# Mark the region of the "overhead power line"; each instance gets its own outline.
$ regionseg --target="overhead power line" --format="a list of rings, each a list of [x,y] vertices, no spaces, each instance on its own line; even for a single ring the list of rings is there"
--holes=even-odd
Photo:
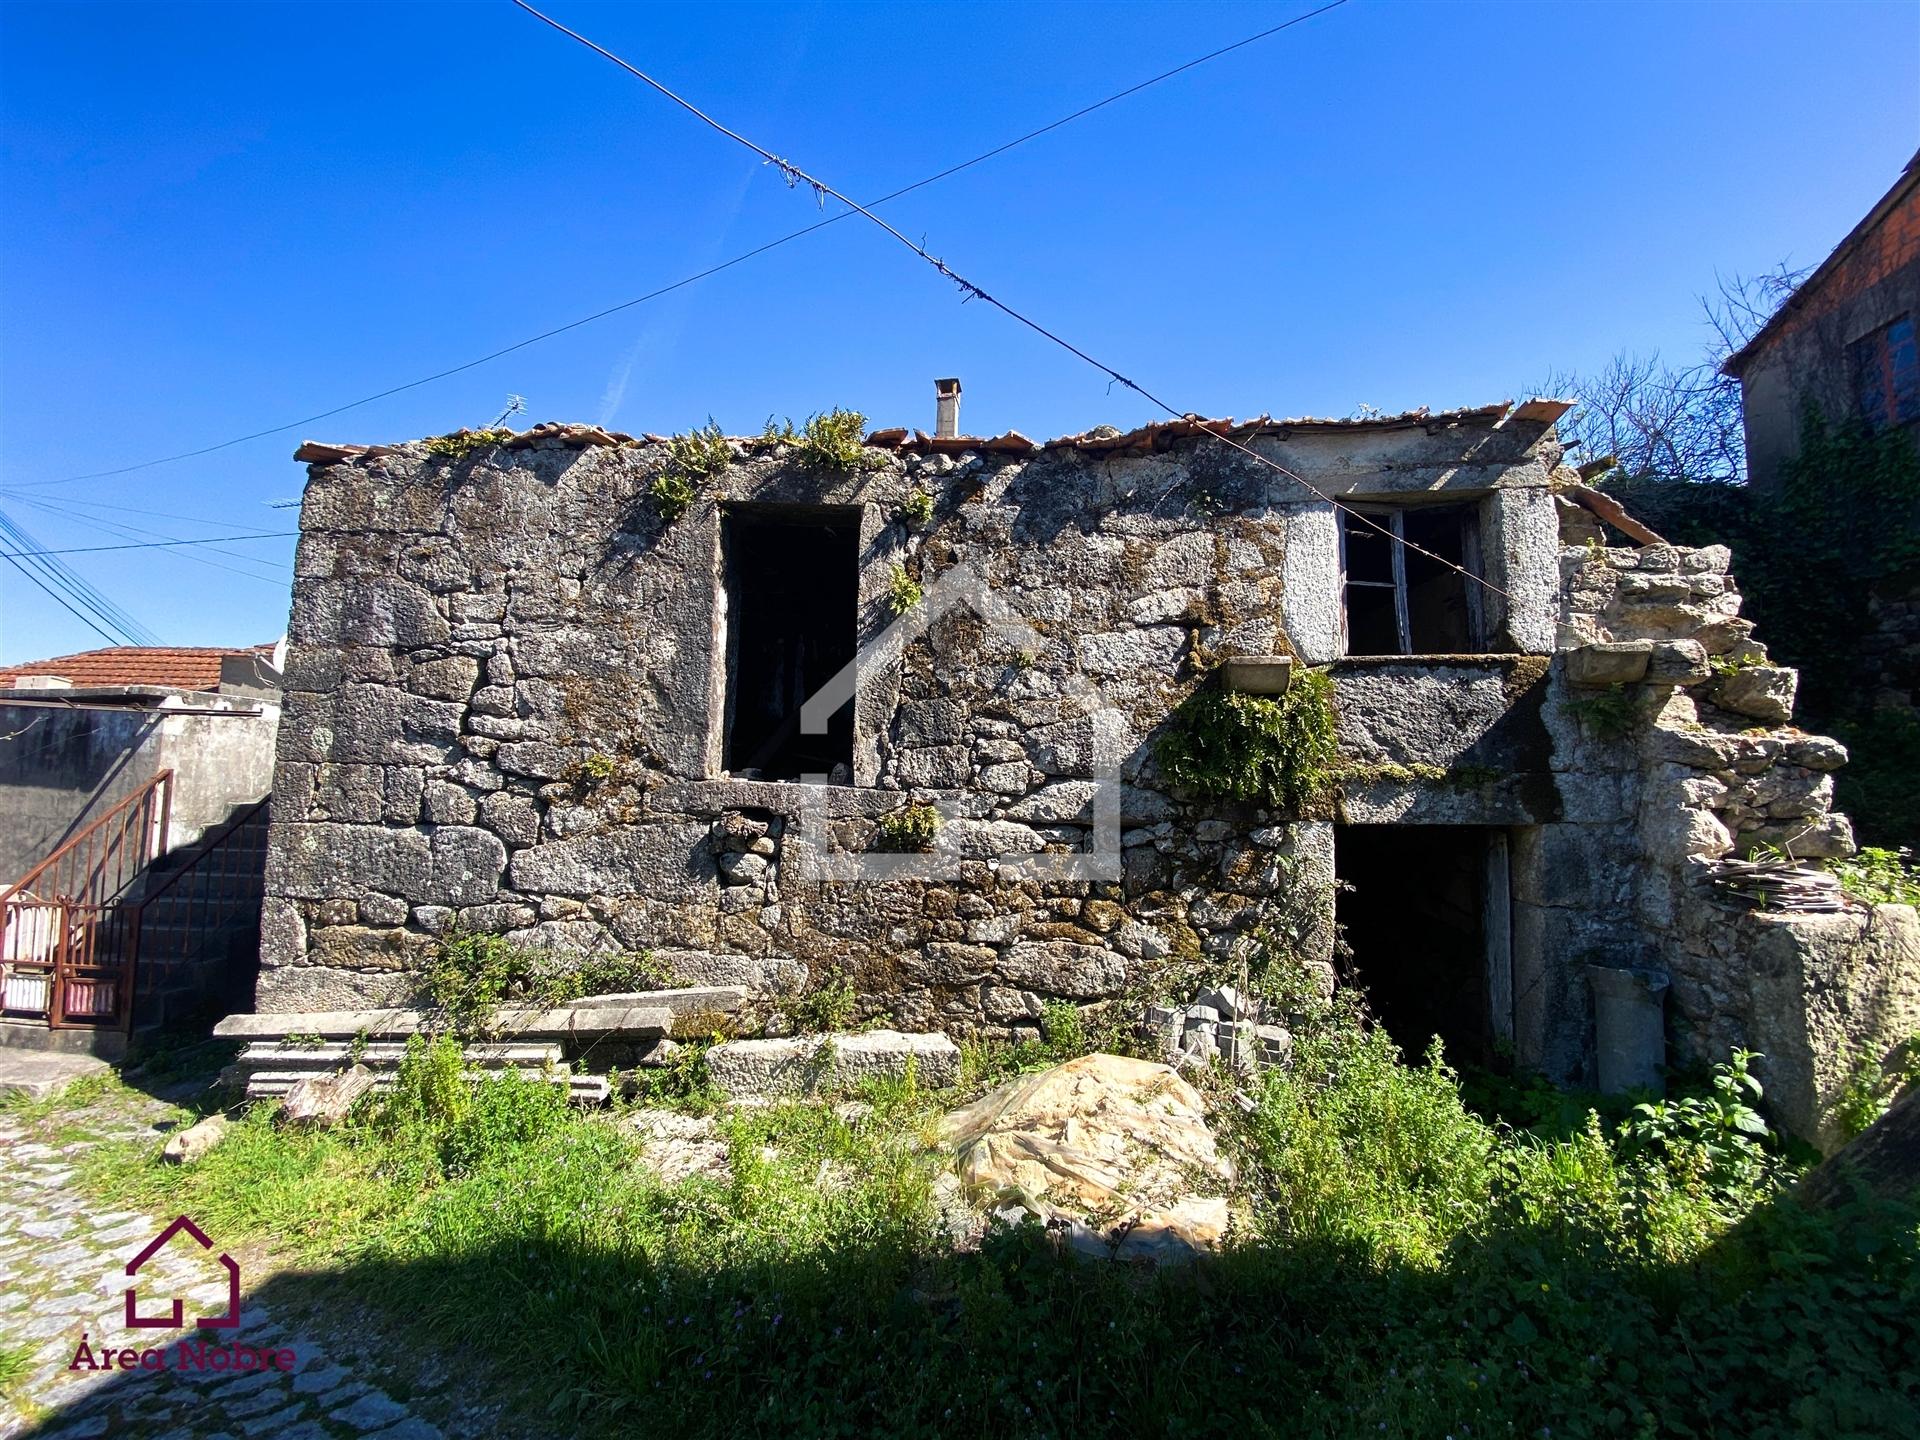
[[[63,506],[178,520],[219,528],[229,526],[232,518],[222,519],[188,515],[71,496],[64,496],[58,503]],[[0,499],[11,498],[41,505],[56,503],[43,497],[28,497],[23,491],[0,484]]]
[[[512,2],[538,20],[617,65],[719,133],[756,154],[779,170],[791,185],[804,185],[821,197],[835,200],[872,222],[958,287],[965,299],[982,301],[1134,392],[1176,420],[1198,418],[1197,412],[1179,410],[1150,390],[981,288],[870,210],[819,178],[716,120],[670,88],[606,48],[539,11],[525,0]],[[1374,529],[1391,542],[1423,556],[1510,600],[1505,590],[1468,569],[1406,539],[1389,526],[1345,504],[1289,468],[1225,434],[1214,432],[1214,438],[1258,463],[1290,479],[1339,512]]]
[[[286,532],[268,532],[210,537],[206,539],[165,540],[104,546],[79,547],[58,549],[43,549],[14,552],[0,551],[0,558],[16,558],[23,555],[38,556],[54,556],[148,549],[156,549],[198,546],[272,538],[287,538],[298,536],[298,531]]]
[[[636,297],[544,331],[472,359],[290,422],[268,427],[199,448],[118,467],[52,479],[14,482],[14,488],[43,487],[119,476],[215,453],[246,443],[295,430],[462,373],[579,328],[658,299],[865,211],[854,207],[753,248],[734,257]],[[1350,0],[1332,0],[1318,7],[1136,83],[1004,143],[871,201],[868,208],[886,204],[990,160],[1185,72],[1266,39],[1347,4]]]
[[[180,541],[184,538],[106,518],[77,507],[71,496],[57,502],[48,498],[15,494],[10,497],[13,501],[62,518],[108,536],[130,540]],[[219,547],[219,537],[209,537],[204,543],[209,552],[242,562],[238,565],[223,564],[207,555],[183,551],[180,557],[208,567],[282,586],[286,583],[285,577],[249,567],[264,567],[269,572],[288,563],[249,555]],[[198,520],[194,523],[213,524],[222,528],[230,525],[232,520],[213,522]]]
[[[43,547],[32,535],[10,517],[0,511],[0,535],[18,548],[0,553],[5,560],[64,609],[113,644],[154,644],[159,638]]]
[[[83,613],[14,557],[9,554],[0,556],[69,613],[90,629],[115,646],[130,643],[125,637],[109,631],[88,615]]]

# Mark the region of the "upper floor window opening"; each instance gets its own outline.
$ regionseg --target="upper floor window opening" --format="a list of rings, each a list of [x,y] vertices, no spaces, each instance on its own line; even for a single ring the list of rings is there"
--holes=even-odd
[[[1855,341],[1849,346],[1855,396],[1861,418],[1874,430],[1920,420],[1920,354],[1913,317],[1906,314]]]
[[[1474,505],[1401,507],[1352,506],[1367,518],[1341,513],[1344,654],[1354,656],[1478,653],[1485,645],[1480,589],[1471,577],[1480,573],[1477,515]]]

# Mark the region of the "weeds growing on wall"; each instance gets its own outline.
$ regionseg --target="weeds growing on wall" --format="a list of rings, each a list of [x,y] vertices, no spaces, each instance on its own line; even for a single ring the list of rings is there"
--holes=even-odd
[[[1210,799],[1248,801],[1297,810],[1319,801],[1332,786],[1336,752],[1331,680],[1323,671],[1297,670],[1286,693],[1275,698],[1230,691],[1216,680],[1205,681],[1175,709],[1156,743],[1156,755],[1164,775],[1175,784]]]
[[[440,458],[460,459],[482,449],[498,445],[512,438],[514,432],[507,429],[463,430],[428,439],[427,446],[429,455]]]
[[[731,447],[717,423],[710,418],[706,425],[695,430],[669,437],[666,443],[667,457],[665,465],[649,482],[649,495],[664,521],[671,524],[724,473],[732,461]]]
[[[1829,867],[1838,877],[1845,893],[1868,904],[1896,903],[1920,906],[1920,869],[1911,850],[1906,848],[1862,847],[1853,857],[1829,861]]]
[[[665,970],[648,952],[564,953],[516,946],[501,934],[456,932],[444,937],[431,953],[421,978],[428,1008],[453,1034],[464,1036],[485,1034],[496,1010],[504,1005],[547,1009],[590,995],[658,988],[670,980]]]
[[[891,570],[886,601],[889,611],[896,617],[903,616],[920,605],[924,598],[923,586],[901,565],[896,563]]]
[[[1847,1080],[1834,1104],[1834,1116],[1845,1136],[1851,1138],[1863,1132],[1879,1119],[1908,1087],[1920,1082],[1920,1035],[1913,1035],[1892,1049],[1888,1062],[1866,1050],[1856,1055]]]
[[[925,487],[915,487],[901,504],[899,512],[899,519],[910,528],[923,528],[932,521],[935,508],[934,496]]]
[[[1605,739],[1620,739],[1632,733],[1640,718],[1639,708],[1633,695],[1624,684],[1615,684],[1595,694],[1564,700],[1564,708],[1583,722],[1599,737]]]
[[[781,1009],[800,1033],[817,1034],[846,1030],[853,1021],[857,997],[855,988],[849,979],[824,979],[800,996],[791,997]]]
[[[812,416],[797,429],[790,418],[780,424],[770,417],[756,444],[762,448],[790,446],[798,463],[815,468],[846,472],[877,468],[885,463],[885,458],[865,445],[867,419],[862,412],[837,408]]]
[[[931,850],[942,822],[937,809],[930,804],[912,803],[879,817],[874,845],[875,850],[897,852],[912,852]]]

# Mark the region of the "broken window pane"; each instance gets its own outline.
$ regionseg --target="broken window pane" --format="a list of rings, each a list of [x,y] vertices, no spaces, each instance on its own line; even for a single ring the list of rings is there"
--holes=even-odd
[[[1420,550],[1408,548],[1404,558],[1411,653],[1441,654],[1471,652],[1478,647],[1469,615],[1468,578],[1457,567],[1467,563],[1466,529],[1472,522],[1472,512],[1462,507],[1407,511],[1404,517],[1404,537]],[[1437,560],[1419,551],[1431,552]]]
[[[1350,512],[1342,515],[1345,565],[1346,654],[1357,655],[1472,653],[1481,647],[1478,600],[1466,571],[1474,571],[1477,561],[1474,506],[1460,505],[1365,511],[1366,519]]]
[[[814,774],[851,782],[853,707],[851,698],[834,713],[825,735],[800,733],[801,706],[855,657],[858,562],[858,511],[801,507],[743,507],[726,511],[723,534],[727,603],[727,724],[724,764],[730,774],[784,781]]]

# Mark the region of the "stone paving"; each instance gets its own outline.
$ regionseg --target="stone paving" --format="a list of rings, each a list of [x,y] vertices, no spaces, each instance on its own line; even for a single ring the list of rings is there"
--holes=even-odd
[[[0,1403],[0,1440],[31,1436],[52,1440],[153,1437],[230,1440],[251,1436],[296,1440],[439,1440],[443,1432],[369,1379],[310,1328],[289,1324],[243,1290],[239,1328],[199,1329],[194,1319],[226,1313],[228,1294],[217,1235],[211,1252],[180,1233],[140,1269],[139,1313],[166,1315],[178,1296],[185,1329],[127,1329],[124,1312],[125,1266],[173,1220],[92,1203],[72,1185],[76,1158],[95,1141],[43,1144],[13,1115],[0,1114],[0,1348],[30,1349],[27,1369]],[[183,1346],[294,1352],[293,1369],[182,1369]],[[158,1351],[167,1368],[71,1370],[83,1338],[94,1355]],[[153,1115],[116,1116],[102,1139],[153,1137],[152,1121],[169,1108],[154,1102]]]

